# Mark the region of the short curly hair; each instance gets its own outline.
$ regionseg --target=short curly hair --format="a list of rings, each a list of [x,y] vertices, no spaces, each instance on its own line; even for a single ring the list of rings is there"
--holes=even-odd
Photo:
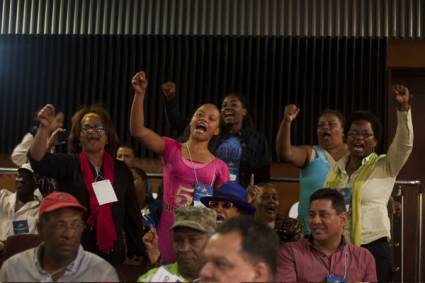
[[[73,115],[72,120],[72,125],[70,133],[68,146],[71,153],[79,153],[82,149],[80,144],[81,122],[84,116],[88,113],[94,113],[100,116],[101,119],[105,128],[105,133],[108,139],[108,143],[105,147],[105,151],[115,157],[117,147],[119,143],[119,140],[115,128],[114,128],[109,114],[102,106],[98,105],[93,105],[91,106],[85,106]]]
[[[346,130],[347,134],[350,129],[352,124],[356,122],[363,121],[369,122],[371,125],[373,132],[374,136],[378,143],[381,139],[382,133],[382,125],[380,121],[376,115],[369,111],[362,110],[360,111],[356,111],[351,114],[349,121],[348,121]]]

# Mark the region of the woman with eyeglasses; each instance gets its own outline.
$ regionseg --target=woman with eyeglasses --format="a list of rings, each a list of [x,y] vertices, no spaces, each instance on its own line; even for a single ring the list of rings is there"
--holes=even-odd
[[[282,161],[287,162],[300,169],[300,185],[299,196],[298,217],[303,223],[303,230],[306,235],[310,233],[308,225],[308,217],[309,197],[316,191],[322,188],[327,174],[332,165],[338,160],[348,153],[348,149],[344,141],[344,117],[340,112],[330,109],[323,111],[319,117],[317,127],[317,133],[318,145],[304,145],[296,146],[291,144],[291,126],[301,110],[294,104],[285,105],[283,118],[276,139],[276,148],[278,156]]]
[[[392,252],[388,241],[391,237],[390,223],[387,206],[398,174],[407,160],[413,148],[413,130],[410,106],[411,96],[406,86],[396,85],[391,89],[397,106],[397,129],[393,140],[386,154],[382,155],[377,155],[374,150],[382,135],[382,127],[378,119],[373,113],[366,111],[359,111],[352,114],[348,125],[347,142],[349,154],[336,163],[330,171],[325,184],[326,187],[339,189],[343,194],[347,204],[350,208],[348,225],[345,226],[345,236],[352,241],[355,245],[365,247],[374,255],[377,269],[378,281],[383,282],[391,281],[392,271]]]
[[[109,115],[106,110],[98,106],[86,107],[75,113],[72,119],[72,126],[69,141],[69,147],[71,154],[54,154],[47,152],[46,147],[50,126],[55,116],[55,109],[52,105],[48,104],[39,111],[38,116],[39,126],[30,150],[29,156],[32,168],[39,174],[53,178],[57,181],[57,190],[66,192],[75,196],[85,207],[89,208],[86,219],[87,225],[82,237],[82,244],[86,250],[93,252],[103,257],[114,265],[124,262],[126,247],[128,256],[142,256],[144,252],[144,247],[142,243],[142,221],[135,191],[131,172],[124,163],[112,157],[118,144],[118,138]]]

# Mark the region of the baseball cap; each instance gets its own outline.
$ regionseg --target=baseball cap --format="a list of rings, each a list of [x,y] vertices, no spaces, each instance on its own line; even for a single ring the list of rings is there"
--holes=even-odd
[[[211,231],[211,227],[214,231],[216,227],[216,214],[214,210],[210,209],[191,206],[182,207],[178,208],[174,211],[174,223],[171,229],[179,227],[185,227],[200,231],[205,232]]]
[[[83,211],[87,211],[87,209],[79,203],[79,202],[75,197],[70,194],[63,192],[52,192],[43,199],[40,205],[39,210],[39,217],[40,217],[45,213],[51,212],[59,209],[67,207],[71,207],[76,208]]]

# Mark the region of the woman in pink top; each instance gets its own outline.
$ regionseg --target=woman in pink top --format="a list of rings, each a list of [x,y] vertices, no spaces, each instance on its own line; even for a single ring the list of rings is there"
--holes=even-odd
[[[175,260],[171,234],[169,230],[173,223],[173,212],[177,207],[192,205],[197,193],[207,189],[212,193],[210,189],[215,188],[227,182],[229,178],[228,169],[225,163],[213,155],[208,148],[211,138],[219,134],[220,112],[214,104],[204,104],[195,111],[190,123],[190,132],[188,140],[182,144],[170,138],[160,136],[144,126],[144,99],[148,82],[144,72],[140,71],[133,77],[132,84],[135,92],[130,117],[130,133],[143,143],[145,147],[162,156],[163,162],[163,177],[164,191],[162,215],[157,230],[159,238],[159,247],[162,258],[162,263],[169,263]]]

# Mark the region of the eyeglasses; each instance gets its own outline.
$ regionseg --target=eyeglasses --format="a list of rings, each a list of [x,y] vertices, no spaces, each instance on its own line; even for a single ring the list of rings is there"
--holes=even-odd
[[[88,125],[84,125],[81,129],[82,133],[83,132],[93,131],[100,134],[105,132],[105,128],[101,125],[96,125],[92,126]]]
[[[213,209],[217,209],[220,206],[225,209],[229,209],[235,206],[233,202],[229,201],[215,201],[211,200],[210,202],[209,200],[208,206]]]
[[[372,136],[374,136],[374,134],[373,133],[369,133],[365,131],[360,131],[362,132],[356,131],[349,131],[347,134],[348,136],[353,138],[358,137],[363,137],[361,138],[366,139]]]
[[[68,224],[69,223],[61,222],[57,222],[57,223],[49,225],[52,228],[57,232],[61,234],[65,232],[65,231],[69,229],[75,232],[81,233],[85,228],[86,226],[84,223],[80,222],[76,222]]]

